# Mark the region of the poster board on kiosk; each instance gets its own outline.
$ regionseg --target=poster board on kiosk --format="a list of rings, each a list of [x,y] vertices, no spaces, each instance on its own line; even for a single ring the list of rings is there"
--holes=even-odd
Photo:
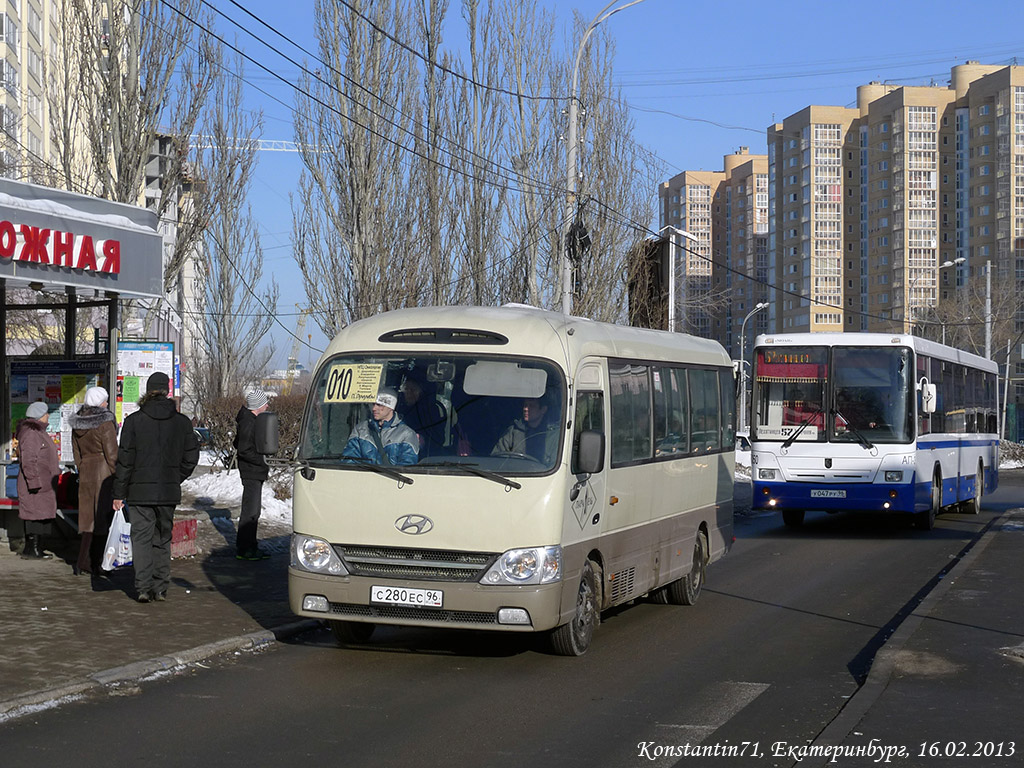
[[[146,383],[151,375],[159,371],[168,375],[173,391],[169,394],[174,397],[178,392],[178,384],[179,380],[175,363],[175,348],[173,342],[148,341],[134,341],[121,339],[118,343],[116,369],[117,373],[116,398],[113,408],[119,427],[126,417],[138,409],[138,401],[146,393]]]
[[[103,356],[70,360],[10,359],[8,365],[9,392],[6,429],[9,437],[8,461],[17,461],[17,445],[14,437],[16,424],[24,417],[31,402],[42,401],[46,403],[50,414],[47,431],[57,446],[60,461],[68,465],[74,461],[69,418],[83,405],[86,390],[94,385],[106,387],[107,359]]]

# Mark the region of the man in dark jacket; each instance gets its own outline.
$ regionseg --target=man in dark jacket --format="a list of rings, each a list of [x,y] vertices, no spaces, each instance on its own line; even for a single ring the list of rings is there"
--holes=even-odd
[[[149,377],[139,410],[125,417],[121,433],[113,491],[113,508],[120,511],[127,500],[129,508],[137,600],[143,603],[165,600],[170,580],[170,549],[174,509],[181,499],[181,483],[191,475],[199,460],[198,442],[189,418],[177,412],[175,402],[168,398],[169,380],[166,374],[158,371]]]
[[[255,441],[256,417],[268,409],[268,396],[260,390],[252,390],[246,394],[246,404],[241,408],[236,417],[237,428],[234,442],[239,473],[243,488],[236,546],[236,558],[242,560],[260,560],[269,558],[269,554],[259,548],[257,542],[257,529],[261,511],[262,484],[267,480],[269,470],[264,456],[257,451]]]

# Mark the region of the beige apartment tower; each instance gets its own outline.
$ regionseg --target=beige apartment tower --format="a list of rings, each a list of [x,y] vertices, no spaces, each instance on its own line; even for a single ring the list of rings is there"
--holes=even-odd
[[[677,292],[679,321],[676,329],[719,340],[738,359],[742,321],[757,303],[766,301],[770,281],[768,239],[768,164],[766,155],[751,155],[748,147],[740,147],[736,152],[723,156],[723,171],[684,171],[661,185],[659,216],[662,237],[669,240],[670,246],[683,245],[688,251],[679,257],[678,283],[684,283],[683,292]],[[767,328],[767,313],[758,313],[747,326],[748,337]],[[694,238],[681,238],[672,228],[683,230]]]

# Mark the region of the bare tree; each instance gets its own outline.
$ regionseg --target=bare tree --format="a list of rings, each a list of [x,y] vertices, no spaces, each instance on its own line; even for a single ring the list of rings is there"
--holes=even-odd
[[[155,140],[163,134],[171,137],[171,150],[155,160],[159,163],[158,188],[150,193],[148,200],[162,219],[173,211],[178,229],[172,251],[164,266],[164,290],[175,287],[182,265],[201,235],[203,212],[191,205],[175,210],[190,138],[214,80],[209,63],[216,60],[212,36],[197,33],[196,22],[210,24],[199,0],[180,0],[173,6],[151,0],[64,0],[62,25],[77,43],[64,46],[65,50],[78,49],[75,53],[64,53],[53,66],[49,102],[56,152],[66,187],[118,202],[140,204],[145,196],[148,166],[153,160]]]
[[[505,156],[509,158],[518,186],[518,193],[509,210],[509,257],[494,270],[503,289],[502,300],[541,305],[539,266],[542,243],[543,211],[555,208],[561,199],[553,191],[563,187],[563,165],[558,160],[558,122],[551,124],[552,114],[545,108],[551,105],[535,97],[549,85],[548,76],[553,68],[554,17],[550,12],[539,12],[535,0],[502,0],[498,27],[502,34],[498,48],[503,51],[503,79],[518,94],[510,99]]]
[[[320,61],[330,63],[319,75],[307,75],[297,96],[295,132],[304,166],[297,195],[293,198],[295,258],[303,274],[314,316],[328,337],[354,319],[402,305],[404,296],[420,285],[413,250],[419,237],[408,231],[410,118],[408,114],[413,71],[408,53],[377,32],[356,13],[368,15],[376,26],[400,37],[408,37],[406,0],[373,3],[357,0],[350,9],[319,0],[314,11]]]
[[[224,70],[232,74],[216,78],[203,134],[208,146],[197,153],[195,170],[212,214],[205,231],[201,277],[203,286],[202,301],[204,312],[197,325],[196,348],[192,350],[193,391],[201,393],[201,401],[213,401],[237,393],[244,384],[263,374],[273,351],[264,346],[264,340],[272,325],[278,296],[276,280],[257,293],[263,274],[263,254],[256,224],[246,197],[257,162],[257,140],[262,133],[263,115],[243,110],[241,77],[242,61],[239,55]]]
[[[468,75],[452,94],[454,101],[451,112],[457,117],[452,126],[464,126],[458,160],[461,173],[453,174],[453,204],[462,210],[458,250],[461,255],[460,271],[462,278],[454,300],[479,305],[500,302],[502,292],[500,284],[492,278],[495,265],[504,244],[502,229],[505,219],[507,185],[500,166],[505,122],[504,98],[487,85],[500,83],[499,43],[494,35],[495,11],[491,2],[481,9],[481,0],[462,0],[462,13],[467,27],[469,64]]]

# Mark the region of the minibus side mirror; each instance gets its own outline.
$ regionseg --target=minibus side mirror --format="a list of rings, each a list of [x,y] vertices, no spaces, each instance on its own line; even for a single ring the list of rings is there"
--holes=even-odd
[[[269,455],[277,453],[279,446],[279,428],[278,413],[266,411],[257,415],[254,433],[254,440],[257,452],[263,455]]]
[[[605,437],[602,432],[587,430],[580,433],[577,457],[577,466],[581,474],[597,474],[603,469],[605,444]]]

